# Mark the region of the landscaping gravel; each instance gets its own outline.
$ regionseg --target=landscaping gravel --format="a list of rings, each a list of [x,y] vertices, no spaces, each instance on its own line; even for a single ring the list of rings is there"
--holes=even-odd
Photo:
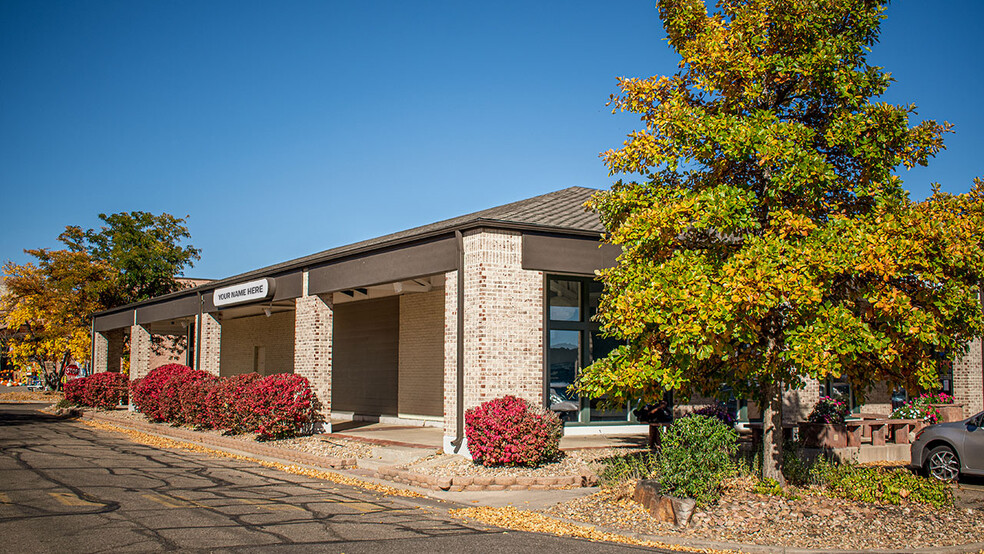
[[[559,505],[547,511],[549,515],[646,535],[803,548],[842,549],[903,549],[965,545],[984,541],[984,530],[981,525],[984,514],[978,510],[956,508],[944,509],[913,503],[898,506],[864,503],[812,495],[804,491],[797,491],[801,498],[795,500],[751,493],[751,482],[735,484],[721,500],[705,508],[698,508],[689,527],[681,529],[655,520],[647,511],[628,497],[630,490],[604,491]]]

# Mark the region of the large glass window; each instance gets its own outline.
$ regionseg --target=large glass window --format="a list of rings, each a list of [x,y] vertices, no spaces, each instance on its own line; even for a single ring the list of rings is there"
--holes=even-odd
[[[599,298],[603,288],[602,284],[590,278],[552,277],[548,279],[548,389],[549,407],[558,413],[565,422],[593,423],[604,422],[626,422],[629,418],[629,411],[624,408],[613,410],[600,408],[599,401],[581,398],[568,389],[575,382],[582,368],[605,356],[619,343],[615,340],[603,337],[596,322],[590,320],[597,311]]]

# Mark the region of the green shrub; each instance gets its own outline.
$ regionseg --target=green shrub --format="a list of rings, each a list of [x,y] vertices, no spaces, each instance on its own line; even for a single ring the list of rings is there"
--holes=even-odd
[[[603,467],[599,474],[599,480],[602,486],[609,488],[615,488],[629,481],[641,479],[651,479],[657,466],[657,458],[655,454],[650,452],[639,452],[606,458],[601,461]]]
[[[953,492],[946,483],[916,475],[905,469],[872,467],[849,464],[827,466],[822,473],[817,473],[825,482],[826,493],[832,496],[868,502],[892,504],[900,504],[903,500],[928,504],[939,508],[953,506]]]
[[[662,438],[662,448],[657,458],[657,479],[666,495],[693,498],[700,506],[715,501],[720,497],[722,480],[735,474],[736,468],[733,458],[738,448],[738,435],[732,428],[713,417],[697,415],[676,420],[667,430]]]
[[[799,499],[799,496],[786,490],[775,479],[765,478],[757,482],[757,483],[753,489],[755,493],[765,495],[782,497],[791,500],[795,500]]]

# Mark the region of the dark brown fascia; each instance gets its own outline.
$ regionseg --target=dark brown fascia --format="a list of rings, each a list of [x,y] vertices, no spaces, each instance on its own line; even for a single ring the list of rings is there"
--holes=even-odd
[[[92,317],[99,317],[135,309],[159,302],[181,298],[206,294],[224,286],[263,277],[276,277],[299,270],[306,270],[330,262],[354,258],[371,252],[389,249],[418,242],[423,242],[437,238],[453,238],[456,231],[464,232],[476,229],[485,228],[546,233],[580,237],[601,238],[601,231],[552,226],[545,226],[480,218],[459,225],[373,244],[340,252],[330,253],[346,247],[340,247],[304,257],[214,281],[193,288],[185,289],[150,299],[121,306],[92,314]]]

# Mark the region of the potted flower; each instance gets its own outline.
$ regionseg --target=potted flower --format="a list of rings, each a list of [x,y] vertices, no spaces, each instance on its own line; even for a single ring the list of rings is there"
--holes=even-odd
[[[821,448],[839,448],[848,446],[848,435],[845,420],[850,411],[849,406],[845,402],[824,396],[820,398],[809,416],[807,422],[800,422],[798,426],[800,439],[806,447]]]
[[[959,421],[963,419],[963,405],[954,403],[953,396],[943,393],[932,393],[930,394],[923,394],[906,402],[903,406],[893,412],[891,416],[894,419],[915,419],[924,421],[930,425],[940,423]]]
[[[913,400],[913,404],[917,406],[924,406],[935,409],[938,415],[937,421],[932,423],[942,423],[959,421],[964,418],[963,411],[963,405],[954,403],[955,400],[953,396],[942,392],[923,394]]]

